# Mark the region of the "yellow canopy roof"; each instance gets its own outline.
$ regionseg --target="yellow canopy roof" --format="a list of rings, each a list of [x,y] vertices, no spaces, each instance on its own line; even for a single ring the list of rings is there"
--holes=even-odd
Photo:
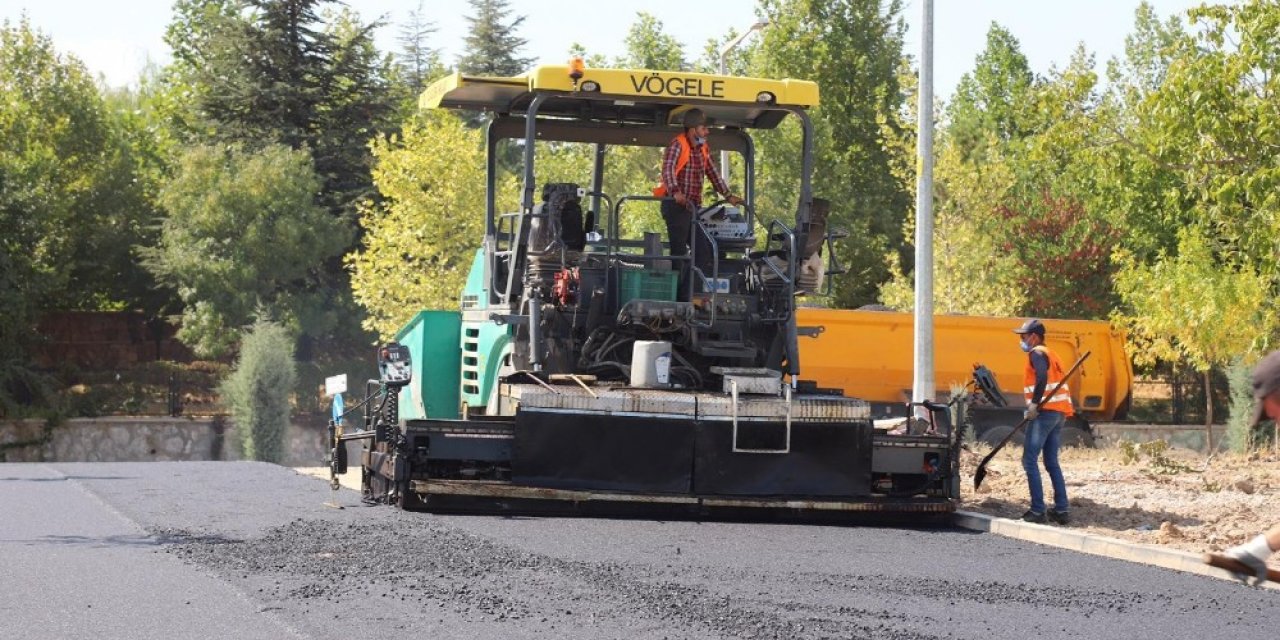
[[[785,79],[777,80],[668,71],[587,68],[575,87],[568,65],[542,65],[523,76],[505,78],[452,75],[435,82],[422,93],[419,103],[421,109],[449,108],[492,111],[499,113],[523,113],[535,94],[544,93],[551,96],[539,110],[540,115],[605,120],[621,120],[656,124],[677,122],[680,113],[695,106],[705,111],[714,124],[771,128],[786,114],[778,107],[811,108],[819,103],[818,85],[809,81]]]

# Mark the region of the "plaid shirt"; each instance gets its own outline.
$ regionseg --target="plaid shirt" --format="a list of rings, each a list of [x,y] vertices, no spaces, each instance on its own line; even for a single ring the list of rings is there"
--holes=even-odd
[[[727,197],[730,192],[728,187],[714,165],[705,161],[700,145],[693,145],[689,151],[690,155],[688,162],[680,173],[676,173],[677,160],[679,156],[680,135],[665,150],[662,171],[662,182],[666,187],[669,195],[674,195],[677,191],[685,194],[694,207],[700,207],[702,199],[704,177],[709,177],[717,193]]]

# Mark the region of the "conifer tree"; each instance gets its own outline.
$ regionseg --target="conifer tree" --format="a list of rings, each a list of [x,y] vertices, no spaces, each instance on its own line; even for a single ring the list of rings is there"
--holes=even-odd
[[[485,76],[515,76],[527,71],[534,59],[519,57],[519,52],[528,42],[515,33],[524,20],[524,16],[508,17],[511,13],[507,0],[469,0],[474,13],[467,17],[470,28],[465,41],[465,54],[459,59],[458,68],[462,73]]]

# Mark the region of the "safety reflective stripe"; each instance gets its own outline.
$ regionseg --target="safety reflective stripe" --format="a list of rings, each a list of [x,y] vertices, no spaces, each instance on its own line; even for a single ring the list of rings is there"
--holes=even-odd
[[[1047,399],[1043,399],[1039,405],[1040,410],[1057,411],[1069,416],[1074,415],[1074,408],[1071,399],[1069,386],[1065,384],[1064,378],[1065,374],[1061,362],[1053,352],[1043,345],[1037,345],[1034,350],[1044,353],[1049,360],[1049,367],[1047,379],[1044,388],[1045,393],[1054,392],[1053,396]],[[1024,378],[1024,398],[1027,404],[1031,403],[1035,389],[1036,375],[1030,360],[1028,358]],[[1063,383],[1061,387],[1057,386],[1059,382]]]
[[[1069,394],[1070,390],[1068,385],[1064,383],[1059,389],[1059,395]],[[1033,384],[1032,386],[1024,387],[1023,394],[1030,394],[1034,393],[1035,387]],[[1053,383],[1047,383],[1045,389],[1046,390],[1051,390],[1055,387]]]

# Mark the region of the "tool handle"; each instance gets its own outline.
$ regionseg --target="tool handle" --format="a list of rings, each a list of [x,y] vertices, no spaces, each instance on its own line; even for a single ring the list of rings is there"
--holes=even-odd
[[[1255,576],[1254,570],[1238,560],[1223,555],[1211,553],[1205,553],[1202,557],[1205,563],[1212,566],[1251,577]],[[1273,569],[1267,569],[1267,579],[1271,581],[1280,582],[1280,571]]]

